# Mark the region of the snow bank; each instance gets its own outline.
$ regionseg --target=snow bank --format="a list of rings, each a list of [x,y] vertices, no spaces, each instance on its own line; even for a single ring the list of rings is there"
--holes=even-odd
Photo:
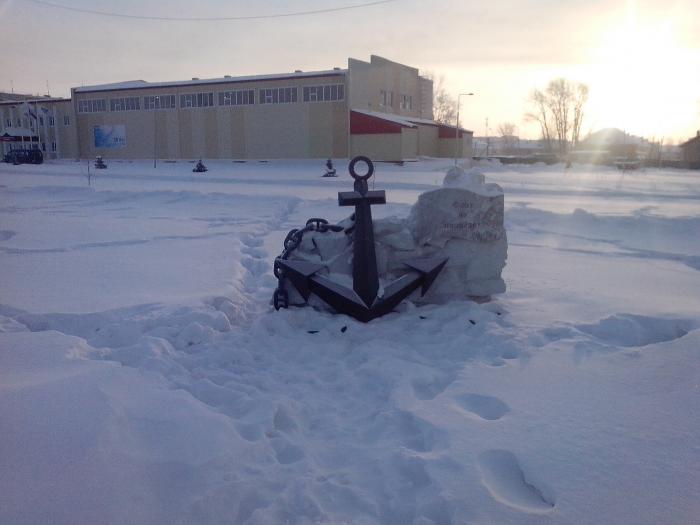
[[[321,179],[323,162],[208,163],[207,177],[193,178],[190,164],[112,163],[89,189],[75,162],[0,168],[0,479],[0,523],[260,524],[275,523],[516,523],[521,524],[692,523],[700,513],[697,435],[700,430],[697,398],[700,301],[697,231],[700,178],[696,172],[651,170],[632,175],[602,168],[518,167],[480,168],[503,189],[509,257],[503,276],[509,291],[484,304],[462,301],[416,307],[407,303],[401,311],[365,324],[309,308],[274,312],[268,304],[276,283],[270,268],[288,230],[317,215],[336,222],[348,214],[337,206],[336,192],[347,190],[350,181]],[[398,247],[409,246],[413,234],[402,227],[420,193],[437,189],[451,161],[428,161],[397,166],[377,165],[377,189],[386,189],[390,204],[376,207],[381,236]],[[480,178],[468,173],[465,183],[472,188]]]

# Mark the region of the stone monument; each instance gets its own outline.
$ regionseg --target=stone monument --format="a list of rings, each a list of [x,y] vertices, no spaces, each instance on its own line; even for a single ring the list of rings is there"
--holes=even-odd
[[[386,252],[386,273],[397,272],[404,257],[427,256],[444,256],[449,258],[445,267],[430,290],[424,297],[414,299],[418,302],[437,303],[469,298],[485,298],[505,291],[505,284],[501,276],[507,257],[507,240],[504,225],[504,197],[502,188],[496,184],[485,182],[483,174],[475,170],[465,170],[459,167],[451,167],[443,180],[443,187],[420,194],[401,230],[397,229],[396,221],[386,220],[384,224],[377,224],[377,240]],[[381,234],[388,229],[387,235]]]

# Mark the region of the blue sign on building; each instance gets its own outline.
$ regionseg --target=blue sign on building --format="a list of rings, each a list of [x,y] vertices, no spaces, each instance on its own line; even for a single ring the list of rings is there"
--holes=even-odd
[[[99,126],[94,126],[94,144],[96,148],[121,148],[126,147],[126,129],[124,125],[103,125]]]

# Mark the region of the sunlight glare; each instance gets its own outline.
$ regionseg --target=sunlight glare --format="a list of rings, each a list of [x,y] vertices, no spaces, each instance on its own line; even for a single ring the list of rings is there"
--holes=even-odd
[[[697,88],[700,84],[699,60],[696,53],[680,41],[677,29],[677,20],[672,14],[664,20],[640,21],[632,2],[624,23],[610,29],[594,53],[595,71],[592,81],[591,107],[601,124],[623,128],[633,133],[656,138],[677,134],[679,130],[690,130],[696,120],[695,112],[698,102]]]

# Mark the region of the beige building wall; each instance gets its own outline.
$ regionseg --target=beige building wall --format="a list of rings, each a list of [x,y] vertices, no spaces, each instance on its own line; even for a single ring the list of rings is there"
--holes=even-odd
[[[461,139],[449,138],[438,138],[438,153],[440,157],[444,157],[451,158],[455,156],[455,150],[459,158],[470,158],[473,156],[472,145],[473,132],[463,132],[463,135]],[[454,144],[457,139],[457,145]]]
[[[55,118],[54,139],[57,144],[57,151],[53,158],[62,159],[75,159],[79,158],[78,138],[77,129],[77,122],[72,103],[69,99],[55,104]]]
[[[402,143],[402,153],[401,160],[415,160],[418,156],[418,135],[419,133],[417,128],[412,129],[410,128],[403,128],[401,133]]]
[[[334,75],[294,77],[262,81],[185,84],[174,86],[122,89],[89,92],[73,89],[76,112],[81,100],[104,99],[107,112],[78,113],[80,156],[90,158],[100,154],[106,158],[127,158],[132,159],[157,158],[313,158],[346,157],[348,153],[348,116],[346,100],[337,101],[303,102],[303,86],[342,84],[347,98],[346,76],[343,72]],[[121,148],[95,148],[93,128],[100,125],[124,125],[126,132],[126,146]],[[297,102],[273,104],[259,104],[259,89],[282,87],[297,87]],[[218,92],[250,89],[255,91],[255,103],[251,105],[219,106]],[[180,95],[212,92],[215,106],[195,108],[180,108]],[[144,96],[171,95],[176,96],[176,107],[172,109],[144,110]],[[110,111],[110,98],[139,97],[141,109],[128,111]]]
[[[437,156],[438,152],[438,126],[424,125],[418,124],[418,156]]]
[[[700,163],[700,131],[698,131],[697,137],[688,141],[681,146],[683,157],[684,162],[695,165],[695,164]]]
[[[351,109],[358,109],[376,111],[409,117],[432,118],[432,81],[419,75],[419,69],[397,63],[372,54],[370,62],[349,58],[348,63],[348,76],[349,96],[348,101]],[[410,97],[410,107],[402,107],[402,96]],[[392,96],[383,97],[383,92],[392,93]]]
[[[351,156],[364,155],[375,161],[400,161],[404,159],[403,154],[403,142],[402,133],[391,133],[389,134],[357,134],[351,136]]]
[[[421,98],[420,117],[426,119],[432,120],[434,118],[433,103],[433,99],[434,93],[432,80],[424,77],[419,77],[419,87],[421,94]]]
[[[67,99],[34,98],[26,101],[30,107],[31,111],[36,112],[39,118],[35,120],[25,116],[22,105],[24,101],[18,101],[0,104],[0,134],[7,134],[14,136],[38,137],[39,141],[21,143],[21,141],[12,143],[3,142],[0,150],[3,154],[13,148],[38,146],[42,150],[45,159],[77,158],[77,138],[75,132],[76,121],[73,112],[71,101]]]

